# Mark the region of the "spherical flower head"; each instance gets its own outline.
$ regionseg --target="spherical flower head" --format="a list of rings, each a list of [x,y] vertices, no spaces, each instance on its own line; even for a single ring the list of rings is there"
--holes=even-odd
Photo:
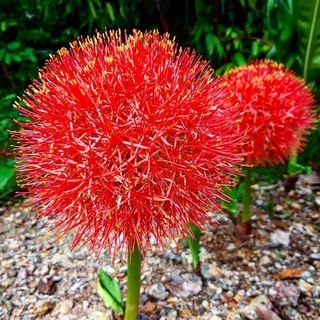
[[[52,219],[62,235],[75,229],[74,246],[86,243],[97,252],[105,247],[114,253],[124,245],[132,250],[136,242],[142,251],[150,246],[150,234],[154,235],[158,248],[163,248],[167,239],[190,234],[189,223],[199,225],[211,218],[206,209],[210,207],[219,208],[215,198],[225,198],[220,188],[234,184],[235,166],[241,165],[243,158],[237,151],[243,135],[236,132],[238,116],[228,89],[220,84],[220,80],[212,77],[212,72],[207,63],[188,50],[179,49],[168,35],[161,36],[158,32],[144,32],[134,31],[132,35],[114,31],[72,43],[70,50],[62,49],[48,60],[37,81],[26,91],[22,100],[25,106],[17,105],[20,113],[32,120],[26,123],[18,123],[24,128],[13,134],[18,143],[19,176],[23,187],[27,189],[27,201],[38,209],[38,216]]]
[[[296,76],[293,71],[284,68],[284,65],[268,60],[252,61],[247,65],[238,67],[225,74],[224,79],[227,84],[234,93],[242,113],[241,121],[239,121],[239,130],[246,133],[248,143],[242,147],[242,152],[247,153],[246,162],[254,166],[274,165],[282,163],[292,155],[296,155],[298,151],[301,151],[306,140],[304,135],[308,134],[308,130],[314,127],[316,117],[315,112],[315,101],[310,88],[306,86],[304,80]]]

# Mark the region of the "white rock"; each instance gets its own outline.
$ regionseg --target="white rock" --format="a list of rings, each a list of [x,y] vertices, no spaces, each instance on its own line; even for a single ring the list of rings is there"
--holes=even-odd
[[[250,304],[240,310],[240,313],[245,315],[247,319],[252,319],[250,320],[258,319],[258,317],[255,311],[255,308],[260,305],[272,306],[271,305],[271,303],[266,295],[262,294],[253,299],[250,303]]]
[[[289,246],[290,242],[290,232],[286,232],[279,229],[277,229],[271,234],[270,238],[271,242],[278,245]]]

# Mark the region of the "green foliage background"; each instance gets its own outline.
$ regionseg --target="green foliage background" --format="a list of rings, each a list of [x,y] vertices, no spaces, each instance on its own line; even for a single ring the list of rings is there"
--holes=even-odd
[[[30,83],[30,79],[37,78],[38,67],[42,67],[46,59],[58,49],[73,41],[80,35],[84,36],[91,35],[97,30],[102,32],[106,29],[125,29],[130,31],[135,28],[143,30],[158,29],[162,32],[169,32],[171,36],[175,36],[180,45],[193,48],[205,58],[211,61],[212,66],[218,74],[254,59],[270,57],[296,69],[301,76],[301,47],[296,54],[294,48],[298,30],[294,24],[292,0],[193,0],[138,0],[134,1],[124,0],[115,1],[93,0],[12,0],[1,0],[0,5],[0,200],[10,196],[16,189],[14,174],[14,162],[10,152],[12,150],[9,131],[16,128],[12,120],[19,118],[17,111],[12,107],[13,103]],[[319,144],[319,129],[311,137],[313,147],[308,149],[301,158],[304,162],[311,160],[320,164],[319,146],[315,151],[314,145]],[[319,79],[310,79],[315,88]],[[316,4],[319,0],[310,0]]]

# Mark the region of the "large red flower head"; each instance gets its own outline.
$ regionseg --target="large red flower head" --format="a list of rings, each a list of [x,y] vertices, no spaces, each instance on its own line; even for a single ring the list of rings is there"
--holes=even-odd
[[[304,81],[282,65],[268,60],[255,61],[245,66],[238,67],[232,70],[224,76],[225,81],[234,93],[239,105],[242,116],[239,126],[239,130],[246,133],[248,143],[242,147],[242,151],[247,153],[246,159],[247,163],[257,166],[266,164],[273,165],[282,163],[292,155],[300,151],[306,140],[303,136],[309,132],[307,130],[313,127],[316,117],[314,112],[315,102],[310,88],[306,86]]]
[[[235,110],[227,88],[220,85],[219,80],[212,78],[212,70],[193,53],[178,48],[168,35],[161,36],[158,32],[146,33],[135,31],[130,36],[115,31],[72,43],[70,50],[62,49],[47,62],[39,77],[26,92],[22,100],[27,107],[17,106],[22,114],[32,120],[26,123],[20,123],[23,129],[13,134],[20,143],[17,148],[20,164],[18,168],[23,187],[28,189],[27,195],[31,204],[37,207],[39,217],[47,217],[54,220],[61,234],[76,229],[73,247],[78,244],[89,243],[91,249],[108,248],[114,252],[125,244],[132,250],[136,240],[141,250],[148,247],[150,234],[154,235],[159,247],[163,247],[166,238],[189,233],[188,225],[191,221],[197,225],[211,218],[205,209],[209,206],[219,207],[214,198],[224,196],[220,187],[231,185],[236,171],[233,165],[239,165],[243,159],[236,151],[242,138],[236,129],[238,115]]]

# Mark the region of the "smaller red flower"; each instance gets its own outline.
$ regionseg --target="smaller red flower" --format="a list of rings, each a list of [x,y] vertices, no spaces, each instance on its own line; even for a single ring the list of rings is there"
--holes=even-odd
[[[315,105],[315,101],[310,88],[306,86],[304,80],[296,76],[293,71],[284,68],[284,65],[268,60],[262,60],[260,61],[254,61],[245,66],[238,67],[227,73],[224,77],[227,84],[234,93],[238,101],[240,110],[242,113],[242,118],[239,122],[239,132],[246,132],[248,143],[242,147],[243,152],[247,154],[246,159],[247,163],[256,166],[274,165],[282,163],[292,155],[296,155],[302,148],[306,141],[304,135],[308,134],[308,129],[313,128],[316,120]]]

